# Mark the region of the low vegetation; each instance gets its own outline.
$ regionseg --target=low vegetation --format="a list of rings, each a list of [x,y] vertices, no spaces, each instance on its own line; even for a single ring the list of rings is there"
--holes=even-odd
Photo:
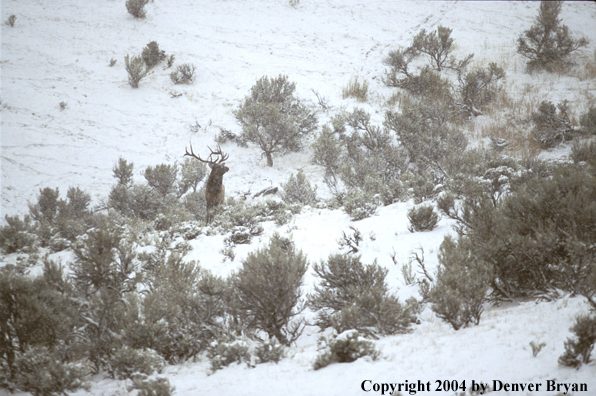
[[[596,338],[594,311],[596,307],[596,141],[596,108],[592,105],[583,114],[575,113],[567,101],[556,103],[544,98],[527,99],[521,112],[506,92],[504,66],[493,62],[472,64],[473,53],[457,59],[451,27],[416,33],[408,47],[392,49],[385,58],[382,82],[393,91],[393,105],[379,113],[368,81],[353,78],[340,94],[351,107],[334,108],[315,92],[328,121],[318,130],[318,109],[296,95],[296,85],[285,75],[259,78],[233,113],[239,127],[238,135],[221,127],[216,139],[223,143],[257,147],[269,168],[279,156],[309,148],[332,196],[328,200],[302,169],[288,173],[277,197],[242,200],[228,197],[208,217],[204,183],[208,170],[204,163],[187,158],[180,162],[157,164],[135,171],[134,164],[121,157],[112,169],[114,184],[94,208],[89,194],[75,186],[65,192],[48,187],[40,189],[26,216],[6,216],[0,231],[0,250],[19,257],[18,264],[0,267],[0,387],[40,395],[56,395],[87,388],[86,380],[99,372],[129,382],[139,395],[173,394],[168,378],[155,377],[167,365],[207,356],[212,373],[234,364],[278,363],[288,355],[308,323],[326,332],[313,367],[316,371],[332,364],[381,357],[373,339],[410,332],[425,306],[455,330],[479,324],[487,304],[529,298],[556,299],[561,291],[584,297],[592,311],[575,319],[558,364],[574,368],[591,362]],[[387,283],[388,269],[373,259],[363,264],[360,253],[377,235],[363,235],[355,224],[398,202],[406,203],[409,232],[433,231],[442,219],[450,219],[456,230],[439,245],[436,271],[427,271],[423,255],[414,254],[402,270],[405,283],[419,290],[421,299],[400,300]],[[528,59],[527,70],[553,72],[572,62],[572,54],[587,44],[586,39],[573,39],[559,18],[563,3],[542,1],[535,25],[519,36],[517,52]],[[340,253],[312,263],[290,238],[269,230],[286,225],[283,232],[293,230],[292,218],[303,210],[341,210],[353,222],[338,241]],[[198,262],[185,259],[192,239],[219,234],[224,260],[234,260],[244,245],[263,240],[262,247],[238,255],[241,259],[227,277],[216,276]],[[152,40],[138,56],[124,56],[129,85],[134,88],[163,61],[163,70],[173,66],[175,55],[168,55]],[[195,84],[196,65],[185,63],[168,72],[173,84]],[[569,159],[556,162],[536,160],[533,154],[568,143]],[[148,0],[126,0],[126,9],[136,18],[145,18]],[[490,137],[491,147],[468,148],[468,139]],[[70,260],[63,264],[51,260],[47,254],[68,250]],[[511,155],[512,146],[526,150],[522,159]],[[424,278],[419,280],[411,267],[416,261]],[[33,264],[43,268],[36,276],[27,274]],[[303,293],[304,280],[314,283],[310,293]],[[534,357],[545,345],[531,342]],[[6,23],[13,27],[16,18],[13,14]],[[473,134],[477,125],[482,125],[480,136]]]

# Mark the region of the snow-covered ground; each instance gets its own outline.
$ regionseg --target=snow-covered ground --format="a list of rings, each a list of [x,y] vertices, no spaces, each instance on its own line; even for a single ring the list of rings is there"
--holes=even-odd
[[[297,85],[298,96],[316,104],[315,90],[334,106],[328,114],[319,113],[321,124],[337,110],[359,106],[372,113],[374,122],[382,121],[384,100],[394,91],[382,84],[383,58],[396,46],[407,46],[421,29],[434,30],[439,24],[452,28],[460,56],[473,52],[477,62],[496,61],[505,67],[510,93],[521,96],[533,85],[536,99],[557,102],[568,99],[579,115],[596,101],[596,81],[549,74],[528,75],[524,71],[525,61],[514,50],[518,35],[533,24],[539,2],[412,2],[373,0],[303,0],[294,8],[285,0],[155,0],[147,6],[147,19],[137,20],[127,13],[123,0],[2,0],[1,23],[13,14],[17,17],[14,27],[1,24],[1,52],[1,215],[25,214],[41,188],[79,186],[99,203],[113,185],[112,169],[120,156],[134,163],[137,182],[145,166],[180,161],[190,140],[196,149],[212,144],[220,126],[238,134],[240,128],[231,114],[259,77],[285,74]],[[336,364],[314,372],[317,332],[310,327],[280,364],[229,367],[208,376],[208,360],[168,367],[165,373],[180,395],[326,395],[377,394],[360,389],[366,379],[366,389],[376,383],[430,382],[433,391],[439,379],[472,382],[541,383],[540,391],[508,393],[516,395],[556,395],[546,389],[547,379],[563,383],[586,383],[589,390],[574,395],[596,395],[596,367],[593,363],[576,370],[557,366],[573,317],[589,309],[581,298],[565,297],[554,302],[525,302],[486,308],[479,325],[455,332],[426,308],[412,333],[376,340],[383,357],[375,362],[362,359],[350,364]],[[452,232],[452,222],[444,218],[433,232],[411,234],[407,229],[406,209],[413,205],[412,201],[380,208],[377,215],[354,223],[364,236],[362,254],[365,264],[375,260],[389,270],[388,283],[403,298],[416,294],[412,287],[403,285],[400,265],[393,265],[392,253],[401,265],[420,246],[430,270],[436,269],[438,248],[445,234]],[[266,224],[265,233],[250,245],[237,247],[235,260],[222,262],[223,236],[201,236],[192,242],[189,257],[220,276],[237,269],[248,253],[265,243],[274,231],[291,236],[313,263],[338,251],[337,240],[352,222],[341,210],[307,209],[284,227]],[[268,168],[255,147],[242,148],[230,142],[222,147],[230,154],[225,182],[228,195],[236,196],[279,185],[300,168],[319,187],[320,196],[328,196],[321,168],[311,164],[309,150],[274,158],[274,168]],[[195,63],[197,80],[190,86],[173,85],[169,72],[158,67],[134,89],[129,86],[123,60],[125,54],[138,54],[150,40],[177,58],[175,64]],[[572,33],[591,40],[579,58],[591,57],[596,47],[596,2],[567,2],[561,17]],[[342,89],[355,75],[370,82],[371,99],[363,105],[342,97]],[[97,377],[93,382],[92,395],[126,395],[126,382]],[[530,341],[547,343],[538,355],[533,358]],[[305,292],[311,288],[315,279],[309,271],[305,280]],[[547,153],[551,157],[564,155],[564,150]],[[416,394],[454,394],[450,392],[420,392]]]

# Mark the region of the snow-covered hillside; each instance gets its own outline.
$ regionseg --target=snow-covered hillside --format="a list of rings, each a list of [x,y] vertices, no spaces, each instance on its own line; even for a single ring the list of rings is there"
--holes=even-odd
[[[127,13],[123,0],[1,0],[1,215],[25,215],[42,187],[58,187],[63,195],[71,185],[91,193],[95,205],[105,199],[114,181],[112,170],[120,156],[135,164],[135,178],[140,181],[142,169],[150,165],[180,162],[189,141],[202,152],[212,145],[220,127],[239,134],[240,128],[232,114],[258,78],[286,74],[297,86],[298,96],[316,106],[315,91],[327,98],[332,108],[328,113],[319,112],[321,125],[335,112],[359,106],[372,114],[374,123],[382,123],[385,101],[395,90],[382,84],[383,60],[391,49],[409,45],[415,33],[442,25],[452,28],[459,57],[474,52],[477,63],[497,62],[504,66],[510,92],[521,99],[531,85],[535,100],[568,101],[579,115],[596,101],[596,80],[544,73],[529,75],[524,71],[525,60],[514,51],[518,35],[533,24],[540,2],[332,0],[301,0],[295,8],[285,0],[154,0],[148,4],[146,19],[136,19]],[[539,391],[501,393],[515,395],[556,395],[545,388],[548,379],[563,383],[587,383],[588,391],[573,395],[596,395],[596,366],[592,363],[577,370],[557,366],[574,316],[589,310],[583,298],[567,296],[553,302],[526,301],[486,308],[479,325],[456,331],[426,308],[411,334],[392,336],[375,341],[383,356],[377,361],[362,359],[350,364],[335,364],[315,372],[311,367],[317,353],[317,328],[309,327],[284,360],[252,367],[232,366],[210,375],[208,359],[167,367],[164,374],[176,388],[176,395],[343,395],[380,393],[362,391],[362,383],[430,382],[433,390],[438,380],[543,384]],[[339,251],[337,240],[353,223],[342,210],[306,209],[285,226],[265,223],[265,233],[249,245],[238,245],[234,261],[222,261],[223,235],[201,236],[189,243],[193,248],[187,258],[223,277],[237,269],[248,253],[264,245],[275,231],[290,236],[312,263]],[[413,201],[381,207],[376,215],[355,223],[364,237],[361,250],[363,263],[377,262],[388,270],[388,284],[402,298],[417,296],[417,289],[403,284],[400,264],[405,263],[416,248],[423,248],[429,270],[436,270],[438,247],[446,234],[453,233],[451,220],[443,219],[432,232],[409,233],[405,214]],[[284,182],[301,168],[323,199],[331,196],[323,181],[323,169],[311,163],[311,149],[278,157],[270,169],[255,146],[244,148],[230,142],[221,146],[229,155],[229,170],[224,179],[227,195],[239,197]],[[137,54],[153,40],[179,63],[196,64],[196,81],[190,85],[174,85],[169,77],[171,69],[157,68],[134,89],[128,83],[123,59],[126,54]],[[582,62],[592,56],[596,47],[596,2],[565,2],[561,18],[574,34],[591,40],[578,56]],[[369,82],[371,94],[367,104],[342,98],[342,90],[355,75]],[[91,395],[126,395],[128,382],[96,377],[92,383]],[[539,355],[533,358],[530,341],[547,343]],[[309,270],[303,287],[308,293],[316,280]],[[541,155],[553,157],[565,156],[567,146]],[[17,18],[13,28],[3,23],[13,13]],[[454,394],[450,392],[420,392],[415,394]]]

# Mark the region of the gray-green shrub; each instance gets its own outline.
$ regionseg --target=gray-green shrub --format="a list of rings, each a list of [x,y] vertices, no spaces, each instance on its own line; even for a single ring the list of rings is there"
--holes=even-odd
[[[148,379],[146,376],[140,375],[132,378],[132,385],[128,389],[129,393],[133,390],[139,390],[137,396],[170,396],[175,392],[175,387],[171,386],[169,379],[162,377],[158,377],[154,379]]]
[[[128,346],[139,349],[152,348],[170,363],[176,363],[195,356],[206,349],[219,331],[226,308],[227,291],[225,281],[200,268],[195,262],[185,263],[181,254],[172,252],[164,248],[153,254],[141,257],[146,271],[146,281],[149,291],[136,301],[128,301],[131,308],[124,338]]]
[[[431,205],[419,205],[408,210],[407,217],[410,223],[407,229],[411,232],[430,231],[434,229],[437,225],[439,218],[438,214],[434,211],[434,207]]]
[[[233,363],[249,363],[250,359],[249,348],[246,342],[239,340],[235,340],[230,342],[216,341],[207,349],[207,355],[211,363],[211,371],[214,372],[227,366]]]
[[[142,374],[151,375],[155,372],[161,373],[165,365],[164,359],[155,351],[151,349],[135,349],[126,346],[116,351],[110,358],[108,372],[113,376],[119,379],[128,379],[132,378],[134,374],[140,373]]]
[[[8,265],[0,268],[0,334],[3,342],[0,348],[0,363],[3,373],[0,377],[0,386],[9,386],[17,381],[17,377],[44,382],[43,378],[35,377],[45,370],[63,370],[63,366],[53,364],[56,359],[66,363],[67,352],[77,343],[76,332],[79,320],[78,302],[72,292],[72,285],[64,273],[62,267],[51,261],[45,259],[43,275],[34,277],[24,274],[16,266]],[[40,357],[37,362],[34,355],[39,348]],[[31,367],[40,364],[38,373]],[[60,377],[51,379],[51,374],[47,381],[58,381]],[[26,357],[22,355],[27,351],[32,351]],[[21,369],[26,370],[19,375]]]
[[[591,135],[596,135],[596,107],[591,107],[586,113],[581,116],[580,120],[580,124],[584,133]]]
[[[196,69],[196,66],[188,63],[177,65],[177,69],[170,74],[170,78],[174,84],[191,84],[194,80],[194,73]]]
[[[282,344],[288,345],[298,337],[301,331],[298,324],[292,323],[292,319],[302,311],[300,301],[303,278],[307,268],[307,258],[301,251],[297,250],[293,242],[275,233],[271,238],[268,246],[249,254],[242,264],[242,268],[232,275],[232,283],[234,290],[232,303],[236,308],[241,322],[250,329],[262,330],[268,334],[270,339],[274,337]]]
[[[317,119],[315,113],[301,102],[295,95],[295,83],[290,83],[287,76],[281,75],[276,78],[261,77],[251,89],[251,94],[245,97],[244,101],[234,114],[243,131],[242,137],[246,141],[257,144],[266,158],[268,166],[273,166],[273,154],[299,151],[302,147],[304,138],[313,132],[317,126]]]
[[[385,279],[388,271],[374,262],[365,266],[361,262],[359,256],[348,254],[329,255],[328,261],[313,264],[313,270],[321,282],[314,287],[314,292],[308,295],[308,306],[317,313],[316,325],[323,329],[331,327],[340,333],[346,330],[354,329],[368,336],[380,336],[407,332],[411,324],[416,318],[419,308],[418,302],[414,300],[409,300],[404,304],[400,303],[398,298],[394,294],[390,294]]]
[[[129,83],[132,88],[138,88],[140,81],[148,75],[149,69],[146,67],[145,62],[141,56],[132,56],[132,59],[128,54],[124,56],[125,65],[125,69],[128,74],[128,79]]]
[[[144,172],[144,176],[149,186],[157,191],[160,195],[165,196],[171,193],[174,193],[176,189],[177,169],[176,165],[161,164],[154,166],[148,166]]]
[[[568,338],[565,342],[565,353],[559,357],[558,361],[560,365],[578,368],[582,364],[587,364],[591,362],[591,353],[596,343],[596,316],[588,314],[586,315],[579,315],[570,330],[575,334],[574,338]]]
[[[160,62],[166,59],[165,51],[159,49],[158,43],[154,41],[151,41],[143,48],[141,56],[146,66],[147,70],[151,69]]]
[[[406,150],[412,164],[416,165],[419,170],[433,170],[443,173],[443,166],[449,155],[463,152],[467,145],[467,141],[462,131],[449,126],[451,111],[442,105],[425,101],[415,101],[402,104],[401,113],[391,111],[387,112],[384,125],[398,136],[401,146]]]
[[[75,363],[65,362],[56,354],[52,352],[49,348],[43,346],[29,348],[21,355],[16,359],[17,374],[16,377],[16,384],[17,388],[25,392],[29,392],[35,396],[53,396],[62,395],[66,392],[74,392],[81,388],[89,390],[89,386],[84,382],[84,378],[87,374],[81,365]]]
[[[556,1],[546,1],[542,0],[540,4],[539,13],[536,19],[536,23],[519,36],[517,44],[517,52],[528,59],[527,67],[530,71],[544,69],[551,71],[558,67],[566,65],[569,55],[580,48],[585,46],[589,43],[585,38],[575,39],[571,37],[568,27],[560,24],[561,20],[559,16],[564,3]]]
[[[125,6],[126,6],[128,13],[132,15],[136,18],[145,18],[146,16],[146,12],[144,8],[149,1],[150,0],[126,0]]]
[[[275,337],[259,344],[255,347],[254,354],[257,359],[257,363],[262,363],[273,362],[277,364],[285,355],[286,347],[280,343]]]
[[[330,339],[326,340],[326,350],[318,355],[313,365],[314,370],[318,370],[334,363],[349,363],[367,355],[373,360],[379,359],[380,353],[376,348],[375,343],[360,336],[358,331],[354,330],[348,330]]]
[[[11,14],[5,23],[5,24],[11,26],[13,28],[17,18],[14,14],[12,16]]]
[[[22,220],[19,216],[12,216],[6,215],[5,218],[7,225],[0,227],[0,247],[5,254],[8,254],[21,251],[31,252],[35,249],[36,237],[33,233],[33,227],[30,216],[24,216]]]
[[[555,106],[552,102],[542,101],[537,111],[532,114],[532,119],[534,126],[532,133],[533,138],[540,144],[543,149],[553,148],[561,143],[572,139],[574,129],[570,121],[568,113],[568,105],[567,100]]]
[[[482,68],[468,73],[464,75],[458,75],[459,84],[457,88],[460,103],[459,107],[469,115],[474,116],[481,115],[483,107],[491,102],[495,99],[497,92],[497,82],[505,78],[505,71],[495,63],[489,63],[488,68]]]
[[[449,56],[455,48],[454,39],[451,37],[452,29],[438,25],[437,30],[428,33],[423,28],[413,39],[411,49],[415,52],[420,52],[429,56],[435,69],[440,72],[445,66]]]
[[[357,221],[371,216],[375,214],[379,206],[379,199],[372,195],[372,194],[356,190],[347,193],[343,199],[343,209],[350,217],[352,221]]]
[[[282,184],[282,188],[283,190],[281,196],[284,201],[289,204],[297,204],[295,203],[306,205],[313,204],[316,200],[316,193],[317,187],[313,188],[301,169],[296,175],[292,174],[286,183]]]
[[[579,164],[583,162],[590,165],[593,169],[593,173],[596,172],[596,141],[590,141],[592,142],[581,143],[575,142],[571,148],[571,152],[570,156],[574,162],[574,163]]]
[[[430,291],[429,298],[431,308],[439,318],[448,323],[456,330],[471,324],[478,324],[483,310],[483,305],[486,300],[487,293],[493,278],[490,264],[477,259],[469,254],[469,246],[464,245],[469,242],[464,238],[456,242],[448,235],[441,245],[439,255],[439,265],[435,282]]]

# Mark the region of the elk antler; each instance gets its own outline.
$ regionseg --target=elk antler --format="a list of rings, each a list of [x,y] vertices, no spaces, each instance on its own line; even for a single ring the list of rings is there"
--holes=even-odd
[[[190,144],[190,152],[185,147],[185,156],[190,156],[197,159],[202,162],[206,163],[212,166],[216,164],[221,163],[225,161],[229,158],[229,155],[227,154],[222,153],[221,148],[218,144],[218,148],[215,152],[208,146],[209,149],[211,153],[210,154],[207,160],[204,160],[195,154],[194,153],[192,148],[192,144]],[[219,159],[213,160],[210,158],[214,155],[218,155],[222,156]]]

